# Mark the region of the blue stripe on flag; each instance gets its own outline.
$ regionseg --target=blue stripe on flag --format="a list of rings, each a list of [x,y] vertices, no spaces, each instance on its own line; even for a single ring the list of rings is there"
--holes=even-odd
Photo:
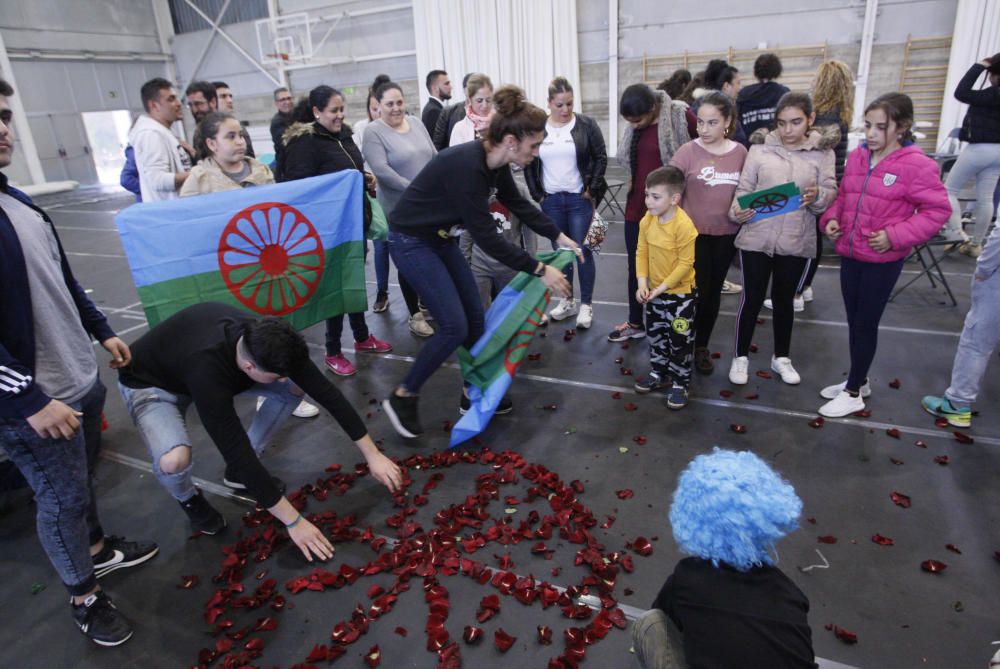
[[[279,184],[233,190],[161,202],[136,204],[122,211],[115,219],[137,287],[192,275],[219,271],[218,248],[223,229],[237,213],[248,207],[265,202],[283,203],[295,208],[311,221],[327,251],[345,242],[363,240],[362,174],[355,169]],[[230,245],[251,247],[277,241],[292,252],[303,253],[314,248],[315,242],[305,237],[302,226],[293,227],[283,226],[280,239],[278,233],[278,216],[264,215],[263,211],[255,211],[250,220],[246,219],[237,224],[247,239],[237,243],[238,235],[229,235]],[[226,259],[237,265],[243,254],[231,251]]]

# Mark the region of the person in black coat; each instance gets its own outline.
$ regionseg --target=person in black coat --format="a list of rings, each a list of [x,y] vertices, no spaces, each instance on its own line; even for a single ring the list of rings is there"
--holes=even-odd
[[[451,99],[452,86],[447,74],[444,70],[433,70],[426,76],[425,85],[430,96],[421,113],[421,120],[429,135],[433,136],[436,124],[447,101]]]
[[[608,188],[605,179],[607,153],[603,136],[597,123],[587,116],[573,112],[573,88],[565,78],[559,76],[549,84],[548,97],[550,112],[538,158],[525,168],[525,178],[532,197],[541,203],[542,210],[553,219],[559,229],[582,247],[595,212]],[[593,253],[585,247],[579,266],[581,298],[579,307],[571,295],[558,303],[549,315],[553,320],[561,320],[577,313],[576,328],[585,329],[592,325],[592,299],[596,275]],[[569,265],[564,272],[572,288],[573,265]]]
[[[363,173],[368,196],[375,192],[375,176],[363,170],[364,160],[353,139],[350,127],[344,124],[344,95],[330,86],[319,86],[311,91],[306,102],[296,107],[298,122],[290,127],[284,135],[285,149],[283,171],[287,181],[353,169]],[[326,368],[340,376],[353,376],[357,371],[356,367],[342,355],[340,342],[343,325],[343,315],[326,320]],[[392,350],[392,346],[370,334],[363,311],[349,314],[349,319],[354,336],[356,352],[385,353]],[[372,214],[370,201],[366,196],[363,200],[364,229],[367,236]],[[315,120],[311,123],[307,114],[311,114]]]
[[[779,100],[790,89],[776,82],[782,72],[782,65],[778,56],[772,53],[763,53],[754,62],[754,75],[758,82],[740,89],[737,98],[739,120],[747,137],[749,137],[759,128],[772,129],[775,119],[775,110]]]
[[[436,148],[439,152],[446,148],[450,145],[450,140],[452,131],[455,125],[464,119],[466,114],[464,100],[461,104],[457,103],[443,110],[439,115],[433,131],[431,133],[433,142]],[[473,73],[468,73],[463,77],[462,86],[462,90],[464,94],[468,80]]]
[[[957,197],[962,187],[971,180],[975,178],[976,189],[975,226],[972,238],[958,248],[961,253],[974,257],[979,257],[993,214],[993,194],[1000,176],[1000,52],[972,65],[957,85],[954,96],[958,101],[970,105],[960,129],[959,139],[968,143],[949,172],[945,184],[952,202],[953,216],[945,228],[955,231],[961,231],[961,208],[958,204]],[[979,89],[973,88],[985,71],[987,75],[984,88]]]
[[[279,165],[283,165],[282,155],[284,151],[284,144],[282,140],[285,131],[294,121],[293,109],[295,100],[287,87],[280,87],[274,91],[273,95],[276,111],[270,122],[270,131],[275,157],[275,169],[273,170],[276,182],[284,181],[283,176],[278,169]]]

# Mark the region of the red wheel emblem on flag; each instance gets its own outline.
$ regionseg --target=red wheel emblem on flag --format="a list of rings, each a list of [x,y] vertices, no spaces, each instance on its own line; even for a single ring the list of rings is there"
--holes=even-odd
[[[284,203],[266,202],[256,204],[237,213],[225,227],[219,240],[218,261],[224,283],[239,301],[254,312],[267,315],[285,315],[302,307],[311,297],[317,288],[323,271],[324,251],[320,237],[312,223],[297,209]]]
[[[505,349],[504,364],[505,369],[511,377],[515,376],[518,369],[522,363],[527,350],[539,326],[550,299],[548,291],[546,291],[542,309],[535,308],[526,323],[527,329],[518,330],[512,338]]]

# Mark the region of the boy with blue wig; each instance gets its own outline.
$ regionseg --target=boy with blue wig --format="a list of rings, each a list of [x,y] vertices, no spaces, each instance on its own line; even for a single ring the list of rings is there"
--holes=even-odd
[[[755,454],[717,449],[695,458],[681,474],[669,513],[673,534],[681,550],[692,556],[680,561],[660,591],[651,610],[634,622],[632,643],[641,669],[702,669],[728,667],[744,669],[816,669],[807,615],[810,603],[804,594],[776,565],[775,543],[796,528],[802,505],[792,486]]]

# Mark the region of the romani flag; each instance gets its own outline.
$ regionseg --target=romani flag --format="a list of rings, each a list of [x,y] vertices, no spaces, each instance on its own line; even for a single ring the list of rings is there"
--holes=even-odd
[[[338,314],[366,311],[367,301],[364,279],[363,190],[360,171],[346,171],[273,185],[253,187],[161,202],[137,204],[122,211],[115,219],[150,328],[189,305],[210,301],[223,302],[263,315],[284,317],[298,330]]]
[[[476,436],[486,428],[500,401],[507,392],[537,330],[550,299],[550,293],[540,279],[521,271],[496,297],[486,315],[485,331],[470,351],[459,347],[458,354],[463,380],[469,384],[470,409],[451,429],[450,448]],[[562,270],[574,260],[574,254],[570,249],[537,254],[537,259]]]

